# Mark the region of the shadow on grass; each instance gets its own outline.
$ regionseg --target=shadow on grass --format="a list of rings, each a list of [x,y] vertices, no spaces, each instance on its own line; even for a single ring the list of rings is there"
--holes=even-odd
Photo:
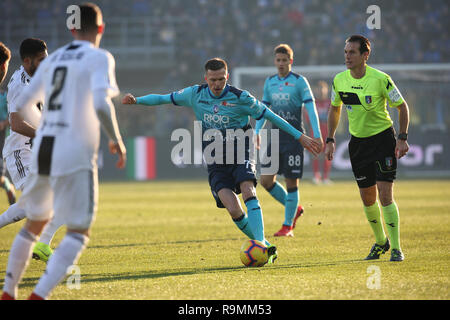
[[[191,244],[202,243],[217,242],[228,241],[243,240],[246,238],[223,238],[221,239],[196,239],[186,240],[168,241],[156,242],[134,243],[122,244],[102,245],[98,245],[88,246],[88,249],[104,249],[113,248],[128,247],[151,246],[165,245],[180,244]]]
[[[209,274],[220,272],[270,272],[278,270],[294,269],[317,268],[323,267],[336,266],[348,264],[363,263],[373,263],[373,262],[360,259],[348,259],[350,260],[345,260],[325,262],[305,263],[296,264],[276,265],[276,264],[260,268],[247,268],[243,266],[214,267],[200,268],[187,268],[158,270],[154,270],[135,272],[126,272],[114,274],[109,274],[107,273],[82,275],[81,282],[84,283],[99,282],[97,283],[116,281],[127,281],[131,280],[135,281],[140,280],[165,278],[183,276]],[[23,288],[35,286],[39,278],[35,277],[23,278],[20,287]],[[3,287],[4,279],[0,279],[0,285]],[[377,263],[386,262],[384,261],[377,261]]]

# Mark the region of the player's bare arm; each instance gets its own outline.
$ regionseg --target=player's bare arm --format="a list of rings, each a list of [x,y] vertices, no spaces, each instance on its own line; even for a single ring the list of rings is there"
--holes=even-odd
[[[117,168],[121,169],[125,167],[126,161],[126,150],[122,138],[120,134],[116,117],[115,113],[115,109],[110,98],[106,94],[103,90],[94,91],[94,104],[96,109],[97,115],[101,123],[103,128],[107,134],[110,139],[109,146],[110,152],[113,154],[117,154],[119,158],[116,164]]]
[[[335,133],[339,123],[341,111],[341,106],[338,107],[332,106],[329,111],[328,116],[328,123],[327,121],[328,129],[328,137],[326,138],[333,138],[334,140]],[[327,142],[325,148],[325,155],[328,160],[333,160],[333,156],[335,151],[335,142]]]
[[[125,167],[126,163],[126,149],[122,141],[122,140],[116,142],[110,139],[109,144],[109,149],[111,154],[117,154],[119,158],[116,164],[117,168],[122,169]]]
[[[407,104],[405,103],[401,103],[397,108],[397,109],[399,113],[399,133],[402,134],[407,134],[408,130],[409,122],[409,109]],[[405,155],[406,155],[409,150],[409,144],[408,144],[406,139],[404,139],[398,138],[396,144],[395,153],[397,158],[399,159]]]
[[[32,138],[36,137],[35,136],[36,128],[34,128],[31,124],[24,120],[23,116],[18,112],[11,112],[10,115],[10,121],[11,129],[17,133]]]

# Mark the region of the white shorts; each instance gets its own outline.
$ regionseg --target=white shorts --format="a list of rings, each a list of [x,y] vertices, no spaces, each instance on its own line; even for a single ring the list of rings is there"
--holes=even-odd
[[[24,149],[20,149],[14,151],[9,155],[5,158],[6,164],[7,169],[11,177],[13,183],[16,189],[23,191],[26,179],[30,173],[30,169],[32,157],[31,151]]]
[[[56,177],[52,177],[30,173],[29,177],[22,196],[20,202],[24,201],[27,218],[34,221],[40,221],[52,219],[54,211],[57,219],[67,226],[68,229],[79,230],[85,230],[89,229],[95,219],[97,209],[98,195],[98,178],[97,171],[86,170],[82,170],[66,176]]]

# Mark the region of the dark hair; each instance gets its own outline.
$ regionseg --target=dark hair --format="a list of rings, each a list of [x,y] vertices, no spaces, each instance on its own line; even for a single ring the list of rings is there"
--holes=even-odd
[[[22,61],[26,58],[29,57],[33,58],[34,57],[38,54],[42,52],[47,50],[47,46],[45,42],[43,40],[35,38],[28,38],[24,40],[23,40],[20,46],[20,54]]]
[[[83,33],[95,31],[99,27],[102,22],[102,14],[101,10],[97,5],[93,3],[87,2],[79,5],[80,11],[80,29],[79,31]]]
[[[277,53],[287,54],[289,57],[289,59],[293,59],[293,51],[291,47],[287,44],[281,44],[276,47],[275,46],[274,52],[275,56]]]
[[[205,65],[205,71],[211,70],[213,71],[223,69],[224,67],[226,71],[228,69],[226,61],[220,58],[215,58],[208,60]]]
[[[360,46],[359,50],[362,55],[364,52],[368,52],[370,55],[371,49],[371,44],[369,40],[365,37],[361,35],[353,35],[346,39],[346,43],[349,42],[357,42],[361,45]]]
[[[10,51],[3,42],[0,42],[0,65],[3,65],[6,61],[10,60],[11,56],[11,52]]]

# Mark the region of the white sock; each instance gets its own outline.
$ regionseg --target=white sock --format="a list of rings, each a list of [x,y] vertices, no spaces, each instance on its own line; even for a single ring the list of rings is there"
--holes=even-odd
[[[25,215],[25,210],[19,207],[18,203],[15,203],[9,207],[4,213],[0,215],[0,228],[1,228],[12,223],[17,222],[25,218],[26,214]]]
[[[64,224],[60,222],[59,222],[57,218],[59,218],[54,216],[51,220],[44,228],[39,240],[39,242],[49,245],[58,229]]]
[[[24,273],[27,267],[32,254],[33,247],[38,237],[22,228],[15,238],[10,251],[6,272],[6,275],[4,284],[3,291],[8,293],[11,296],[15,298],[17,297],[18,289],[18,285],[21,280]]]
[[[46,299],[50,293],[63,279],[66,276],[68,268],[76,263],[88,241],[87,237],[78,233],[67,233],[48,261],[46,270],[44,274],[40,279],[33,292],[42,298]]]

